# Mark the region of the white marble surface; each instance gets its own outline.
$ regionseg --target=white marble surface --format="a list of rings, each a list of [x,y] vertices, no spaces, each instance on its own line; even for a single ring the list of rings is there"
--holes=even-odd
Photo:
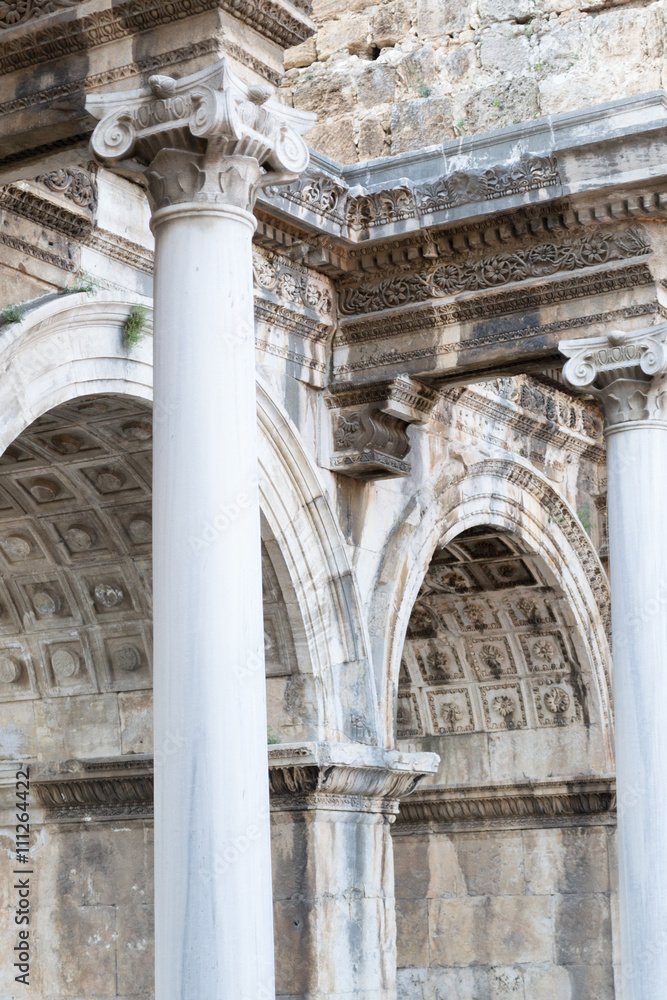
[[[664,525],[664,506],[667,489],[667,425],[646,421],[621,424],[608,435],[608,489],[614,664],[622,963],[624,1000],[663,1000],[667,978],[667,785],[664,778],[667,765],[667,673],[665,662],[667,646],[667,536]]]
[[[154,511],[155,748],[172,735],[182,739],[181,749],[156,770],[155,812],[156,842],[156,995],[163,1000],[216,1000],[221,996],[252,1000],[274,996],[273,943],[266,733],[251,261],[252,217],[245,213],[187,206],[156,225]]]

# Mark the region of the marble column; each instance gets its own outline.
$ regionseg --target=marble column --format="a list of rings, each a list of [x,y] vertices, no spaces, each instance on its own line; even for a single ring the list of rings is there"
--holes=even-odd
[[[244,86],[223,63],[181,80],[152,76],[148,89],[89,99],[88,108],[100,121],[92,137],[92,151],[103,164],[124,163],[144,173],[148,188],[155,236],[154,393],[154,562],[155,884],[156,997],[163,1000],[271,1000],[274,995],[272,904],[256,422],[252,267],[253,203],[259,186],[290,181],[308,165],[308,151],[300,135],[313,121],[270,100],[270,88]],[[160,754],[161,745],[176,740],[179,752]]]
[[[560,350],[569,358],[563,370],[566,382],[596,396],[604,410],[607,453],[609,538],[612,608],[618,814],[621,957],[624,1000],[662,1000],[667,982],[667,671],[667,532],[664,527],[667,492],[667,324],[634,333],[610,332],[605,337],[560,343]]]

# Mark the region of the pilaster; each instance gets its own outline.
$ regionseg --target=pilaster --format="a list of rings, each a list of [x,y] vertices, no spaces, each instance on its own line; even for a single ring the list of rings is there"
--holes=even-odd
[[[308,743],[276,746],[269,751],[274,870],[274,915],[276,927],[276,996],[293,998],[322,997],[331,1000],[350,995],[365,1000],[391,1000],[395,995],[396,951],[393,856],[390,831],[402,798],[410,793],[421,778],[436,771],[438,759],[434,753],[411,754],[354,744]]]

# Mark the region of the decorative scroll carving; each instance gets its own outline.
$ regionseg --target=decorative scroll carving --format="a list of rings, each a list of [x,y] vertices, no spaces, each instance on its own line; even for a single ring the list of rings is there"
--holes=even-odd
[[[667,420],[667,323],[633,333],[615,330],[609,331],[605,336],[576,341],[564,341],[559,344],[560,351],[568,358],[563,370],[563,376],[571,387],[584,390],[596,396],[602,403],[607,430],[622,423],[651,419]]]
[[[536,245],[510,253],[498,254],[469,262],[449,262],[413,274],[393,276],[375,285],[344,289],[339,294],[339,309],[342,315],[369,313],[445,297],[457,293],[498,287],[508,283],[535,277],[542,277],[564,271],[573,271],[617,260],[646,255],[650,252],[650,245],[643,231],[637,228],[631,228],[621,232],[595,231],[576,240]]]
[[[250,210],[259,187],[290,181],[308,166],[309,152],[300,134],[311,127],[313,116],[291,110],[271,99],[272,89],[266,85],[249,87],[232,74],[224,58],[213,67],[179,80],[166,76],[151,76],[149,88],[121,94],[88,97],[87,109],[100,120],[91,140],[92,149],[101,162],[115,163],[133,157],[146,165],[150,195],[155,209],[186,202],[201,202],[227,204]]]
[[[437,392],[403,375],[395,380],[367,386],[331,386],[325,396],[325,402],[332,415],[332,448],[325,465],[332,470],[363,480],[378,479],[409,475],[411,466],[405,459],[410,447],[406,427],[411,423],[419,423],[427,420],[439,397]]]
[[[58,169],[37,177],[36,181],[55,193],[63,195],[67,199],[82,208],[86,208],[92,211],[96,205],[96,194],[92,179],[88,173],[76,168],[67,167]]]
[[[566,781],[540,781],[501,785],[477,786],[458,786],[454,788],[431,788],[419,789],[401,802],[397,824],[435,823],[440,824],[485,824],[491,822],[513,823],[535,819],[609,815],[611,820],[616,807],[615,780],[611,777],[598,778],[576,778]]]
[[[322,217],[328,217],[333,221],[342,226],[346,221],[346,211],[349,195],[349,188],[345,182],[325,174],[309,170],[301,180],[284,187],[279,190],[272,187],[266,189],[267,197],[279,196],[302,208],[310,211]]]
[[[112,41],[133,31],[139,31],[219,8],[227,11],[263,35],[287,48],[305,41],[313,32],[313,23],[289,11],[286,6],[269,0],[156,0],[132,0],[102,11],[91,11],[85,19],[52,28],[50,32],[54,42],[58,40],[62,55],[66,54],[75,46],[80,51],[82,38],[90,46]],[[83,6],[83,0],[0,0],[0,30],[11,28],[45,16],[62,8]],[[296,0],[293,7],[308,17],[309,9],[305,0]],[[42,29],[39,34],[43,36],[48,32]]]

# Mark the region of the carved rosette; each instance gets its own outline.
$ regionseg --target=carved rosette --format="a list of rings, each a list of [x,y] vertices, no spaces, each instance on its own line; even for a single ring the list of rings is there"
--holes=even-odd
[[[288,108],[272,100],[272,87],[248,86],[232,74],[224,58],[210,68],[179,80],[164,76],[151,76],[148,89],[87,98],[87,110],[99,120],[90,143],[95,158],[109,165],[132,161],[146,172],[153,211],[177,204],[200,203],[252,210],[257,191],[263,187],[290,183],[309,165],[309,151],[301,135],[313,125],[314,116]]]
[[[604,412],[606,433],[622,425],[651,420],[667,424],[667,323],[631,333],[613,330],[601,337],[561,342],[558,349],[568,358],[563,370],[565,381],[573,388],[588,392],[599,400]]]
[[[400,376],[393,380],[369,385],[350,386],[345,384],[330,387],[325,396],[325,402],[330,414],[331,424],[331,436],[328,454],[324,456],[322,464],[333,471],[366,481],[410,475],[411,465],[405,460],[410,448],[407,430],[409,424],[426,422],[439,398],[438,392],[407,376]]]

